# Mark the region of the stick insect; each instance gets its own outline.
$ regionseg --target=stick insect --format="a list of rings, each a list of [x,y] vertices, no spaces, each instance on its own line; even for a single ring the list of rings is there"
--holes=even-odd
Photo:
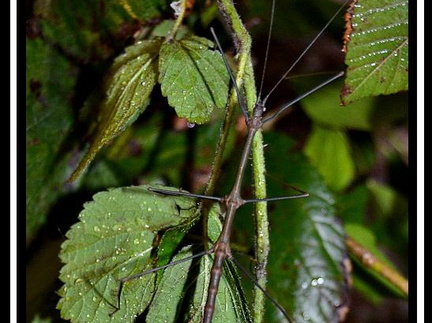
[[[270,28],[267,44],[265,60],[258,98],[253,108],[252,113],[249,113],[246,106],[246,102],[224,55],[222,55],[233,85],[241,111],[246,121],[247,133],[240,160],[237,170],[234,182],[229,194],[223,197],[219,197],[189,193],[180,191],[165,190],[157,188],[149,188],[150,191],[164,195],[177,196],[187,196],[193,198],[203,199],[215,201],[222,205],[225,212],[222,230],[217,240],[211,249],[205,252],[194,256],[200,256],[206,253],[213,253],[214,257],[206,302],[203,311],[202,323],[211,323],[214,315],[216,298],[223,270],[223,264],[226,259],[233,259],[231,252],[230,240],[233,227],[233,223],[237,210],[243,205],[248,203],[267,202],[303,198],[308,197],[309,193],[299,190],[299,194],[289,196],[273,197],[261,199],[243,199],[241,195],[241,189],[245,172],[250,154],[253,141],[256,134],[262,127],[265,124],[273,120],[296,103],[312,93],[319,90],[330,83],[344,75],[344,72],[339,72],[314,88],[308,91],[294,100],[285,104],[276,112],[268,116],[263,115],[266,109],[266,102],[272,93],[287,76],[308,50],[313,45],[328,26],[332,22],[342,9],[346,3],[337,11],[327,24],[312,41],[309,45],[291,67],[287,70],[265,97],[261,99],[265,71],[268,58],[272,24],[275,7],[275,1],[272,1],[272,8]],[[122,285],[128,281],[142,276],[161,268],[156,268],[131,277],[127,277],[121,280]],[[288,321],[293,322],[293,320],[286,311],[273,300],[272,301],[281,311]],[[213,29],[211,29],[214,38],[219,50],[223,53],[220,43]],[[175,265],[184,260],[180,260],[168,265]],[[266,294],[265,290],[258,285],[259,288]]]
[[[243,96],[247,86],[234,81],[241,78],[240,67],[235,77],[229,68],[223,56],[233,84],[234,92],[247,125],[247,134],[234,182],[229,194],[222,198],[213,196],[208,191],[205,195],[191,194],[183,191],[159,188],[154,185],[151,191],[128,187],[115,189],[111,192],[102,192],[94,199],[96,203],[90,203],[80,216],[81,220],[71,231],[71,240],[64,244],[62,257],[66,264],[61,277],[68,282],[61,291],[63,297],[60,304],[65,318],[83,322],[91,321],[90,316],[112,321],[131,321],[148,308],[160,311],[153,301],[156,296],[148,292],[148,286],[155,287],[160,275],[145,275],[170,266],[170,270],[185,260],[179,260],[167,254],[160,256],[159,231],[180,225],[172,221],[180,221],[183,213],[196,206],[192,198],[209,199],[223,205],[225,216],[219,237],[210,237],[215,244],[205,252],[194,254],[194,258],[212,252],[214,259],[213,264],[206,267],[206,288],[202,290],[199,304],[194,309],[194,321],[201,319],[206,323],[214,321],[218,314],[216,299],[221,293],[222,265],[226,259],[232,259],[230,242],[233,229],[233,222],[239,208],[245,204],[273,201],[305,198],[308,194],[302,191],[293,196],[263,198],[257,194],[255,199],[244,199],[240,193],[253,142],[263,125],[273,120],[298,101],[343,75],[343,73],[337,73],[325,82],[283,106],[275,113],[268,116],[264,114],[266,102],[270,95],[292,69],[292,66],[276,84],[266,97],[261,98],[263,80],[253,109],[246,105],[246,100]],[[162,222],[149,227],[148,218],[155,219]],[[164,214],[175,214],[174,219],[165,220]],[[265,292],[265,283],[260,283],[258,288]],[[286,312],[279,306],[287,320],[291,320]],[[143,206],[148,202],[147,197],[151,199],[152,206]],[[172,305],[174,316],[178,313],[176,307]],[[109,212],[99,212],[101,206],[103,210],[114,210]],[[171,258],[171,263],[163,267],[157,265],[168,263]],[[317,40],[321,33],[311,43],[308,48]],[[142,271],[146,268],[154,268],[149,271]],[[163,272],[162,280],[168,275]],[[84,257],[77,262],[77,256]],[[167,202],[175,200],[174,205]],[[265,61],[267,62],[268,46]],[[159,213],[154,212],[157,207]],[[158,252],[156,257],[153,252]],[[159,257],[164,259],[159,262]]]

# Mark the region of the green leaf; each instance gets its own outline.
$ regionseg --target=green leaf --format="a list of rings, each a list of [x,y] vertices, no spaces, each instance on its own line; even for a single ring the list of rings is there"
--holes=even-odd
[[[68,135],[71,128],[73,118],[72,99],[77,75],[73,66],[68,60],[59,54],[58,50],[38,39],[26,39],[26,109],[25,113],[26,121],[25,135],[26,139],[26,171],[25,175],[26,181],[26,229],[27,239],[31,239],[35,231],[45,224],[47,214],[52,204],[62,192],[63,184],[69,170],[66,161],[67,157],[61,154],[61,148]]]
[[[119,279],[136,275],[151,267],[154,261],[152,252],[158,231],[191,222],[196,218],[196,205],[193,199],[185,197],[167,197],[147,191],[148,186],[118,188],[96,194],[93,201],[86,204],[79,216],[80,222],[74,225],[66,235],[68,240],[63,243],[60,257],[65,264],[60,273],[60,279],[65,283],[60,291],[61,299],[58,305],[63,318],[76,322],[132,322],[137,315],[143,312],[151,301],[155,286],[155,275],[151,274],[126,281],[120,295],[121,303],[117,304],[119,289]]]
[[[374,109],[374,101],[372,98],[368,98],[361,101],[352,103],[349,107],[342,107],[340,104],[339,91],[340,93],[340,84],[335,84],[337,85],[328,86],[321,89],[312,95],[308,96],[302,100],[302,106],[309,117],[315,122],[321,125],[339,129],[348,129],[371,130],[372,126],[371,122]]]
[[[207,292],[212,264],[212,259],[208,256],[204,256],[199,261],[191,260],[169,267],[164,273],[146,319],[149,322],[175,322],[179,321],[179,309],[184,308],[186,317],[183,321],[200,323],[202,319],[202,314],[207,298]],[[213,322],[249,322],[246,315],[247,311],[246,306],[242,300],[241,290],[238,289],[233,279],[238,279],[236,274],[233,275],[233,270],[229,265],[225,265],[223,274],[216,299],[216,305]],[[191,256],[190,247],[186,247],[172,260],[174,261],[186,258]]]
[[[370,227],[374,230],[375,235],[380,237],[380,243],[386,246],[402,256],[406,256],[408,241],[408,203],[407,198],[389,185],[373,180],[367,180],[366,185],[371,195],[371,207],[374,212],[375,216],[374,222],[370,223]]]
[[[287,137],[273,133],[265,134],[266,142],[270,143],[266,149],[267,165],[268,172],[277,174],[277,180],[268,180],[268,196],[283,196],[299,194],[284,183],[306,191],[311,195],[309,197],[285,201],[279,201],[269,205],[271,226],[271,249],[268,266],[269,291],[297,322],[334,322],[339,321],[343,313],[347,298],[348,276],[344,263],[347,259],[344,230],[336,215],[335,198],[322,180],[317,171],[310,165],[305,157],[293,150],[294,143]],[[268,321],[280,322],[280,315],[274,307],[269,305],[268,308],[272,314]]]
[[[372,194],[374,202],[376,203],[378,210],[377,214],[381,217],[390,217],[394,215],[397,211],[406,210],[406,200],[394,189],[389,186],[372,179],[367,181],[366,185]]]
[[[56,1],[35,1],[34,13],[35,17],[42,18],[40,21],[44,38],[50,43],[56,44],[64,54],[77,60],[86,63],[100,59],[105,59],[112,55],[116,46],[120,48],[127,38],[131,36],[127,31],[133,31],[133,21],[118,1],[105,1],[97,0],[93,1],[79,0],[73,1],[60,0]],[[147,18],[153,18],[161,12],[152,10],[157,8],[148,7],[148,13]]]
[[[354,177],[355,171],[354,162],[351,157],[349,141],[346,135],[343,131],[327,129],[319,126],[315,126],[310,135],[304,149],[305,154],[310,158],[311,163],[315,165],[320,173],[324,178],[327,184],[333,189],[338,191],[343,189],[350,184]]]
[[[79,214],[80,222],[74,225],[67,234],[68,240],[63,244],[60,256],[65,265],[62,269],[60,278],[65,284],[60,291],[62,298],[58,304],[63,318],[76,322],[131,322],[148,307],[147,318],[148,322],[175,321],[180,315],[188,317],[193,322],[199,322],[207,297],[207,290],[211,272],[212,260],[209,256],[180,263],[151,274],[135,277],[145,270],[166,264],[169,258],[172,262],[191,255],[189,246],[172,259],[173,252],[178,249],[178,244],[197,218],[196,202],[192,198],[167,196],[151,193],[146,186],[118,188],[96,194],[92,202],[85,204],[85,209]],[[248,312],[237,274],[230,264],[226,264],[217,297],[214,321],[219,322],[225,321],[248,322]],[[220,207],[216,203],[209,213],[209,233],[213,240],[217,237],[222,227],[219,217]],[[120,279],[130,277],[124,284],[120,294]],[[162,239],[158,240],[157,233],[163,231]],[[151,185],[155,187],[171,190],[177,189]],[[157,257],[153,252],[157,250]]]
[[[86,168],[91,162],[102,148],[124,131],[144,110],[148,105],[150,95],[156,83],[158,73],[157,68],[158,62],[157,58],[162,40],[152,40],[150,41],[140,41],[130,47],[126,48],[125,53],[116,58],[110,72],[110,76],[107,81],[106,99],[103,102],[100,113],[95,136],[90,147],[82,159],[77,168],[71,176],[72,181],[76,179]]]
[[[367,214],[367,208],[369,201],[369,193],[366,185],[362,184],[357,186],[345,193],[338,196],[338,201],[337,201],[339,212],[344,222],[359,223],[363,223],[365,219],[365,214]]]
[[[353,6],[351,16],[353,20],[346,22],[349,27],[346,36],[349,40],[346,52],[345,62],[348,66],[345,86],[342,92],[342,101],[346,104],[364,97],[395,93],[408,89],[408,0],[358,0]]]
[[[172,42],[163,44],[160,53],[160,70],[159,81],[161,85],[162,94],[167,97],[170,105],[175,108],[177,115],[182,118],[186,118],[189,122],[201,124],[207,122],[210,118],[215,107],[220,108],[224,108],[227,101],[229,76],[220,53],[210,49],[214,45],[209,40],[194,36],[190,36],[177,41],[173,40]]]

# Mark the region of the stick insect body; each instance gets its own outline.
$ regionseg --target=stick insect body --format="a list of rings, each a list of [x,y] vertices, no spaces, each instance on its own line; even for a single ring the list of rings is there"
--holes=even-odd
[[[225,259],[231,258],[230,239],[234,219],[237,209],[246,203],[264,202],[307,197],[309,193],[303,192],[297,195],[260,199],[255,199],[245,200],[240,196],[241,187],[254,136],[264,123],[272,119],[284,109],[288,108],[304,97],[330,83],[343,75],[342,71],[328,80],[283,107],[272,116],[263,119],[263,115],[265,108],[261,100],[256,103],[251,117],[246,115],[246,121],[248,132],[241,157],[233,187],[228,195],[222,198],[204,196],[182,192],[168,191],[157,189],[150,189],[151,191],[162,194],[180,196],[178,195],[197,197],[207,199],[216,200],[225,205],[226,212],[222,230],[218,239],[212,249],[214,253],[214,258],[208,290],[208,294],[203,315],[202,323],[211,323],[215,307],[215,302],[222,273],[223,263]],[[285,311],[284,314],[291,322],[292,320]],[[242,111],[247,111],[243,106]],[[233,78],[231,71],[230,76]]]
[[[248,131],[234,183],[230,193],[224,197],[218,197],[195,194],[179,191],[170,191],[153,188],[148,189],[154,192],[165,195],[180,196],[187,196],[217,201],[225,206],[226,213],[221,233],[211,249],[204,253],[214,253],[214,257],[208,289],[206,303],[203,310],[202,323],[211,323],[214,315],[216,298],[222,274],[224,260],[232,258],[230,246],[230,240],[232,229],[234,219],[238,208],[247,203],[265,202],[272,201],[307,197],[308,193],[298,190],[301,194],[281,197],[276,197],[261,199],[250,199],[246,200],[241,197],[241,187],[246,167],[255,135],[265,123],[275,118],[281,113],[305,97],[327,85],[343,75],[342,71],[321,84],[303,94],[294,100],[284,105],[276,112],[270,116],[264,118],[265,106],[267,99],[273,91],[282,81],[338,14],[345,4],[334,14],[334,15],[290,68],[281,78],[265,98],[261,100],[261,91],[263,82],[261,80],[261,89],[251,115],[247,111],[244,98],[242,97],[233,75],[223,54],[222,56],[232,81],[237,97],[239,104],[246,121]],[[282,312],[289,322],[293,322],[292,318],[288,315],[282,307],[273,300],[272,301]],[[121,284],[131,279],[139,277],[161,268],[149,271],[130,277],[121,280]],[[211,30],[221,53],[224,53],[212,28]],[[266,65],[269,45],[269,40],[267,45],[265,63]],[[271,23],[273,21],[274,7],[274,2],[273,2]],[[258,286],[263,292],[267,294],[260,286]],[[272,26],[270,25],[269,39]]]
[[[324,31],[336,17],[348,1],[345,2],[315,37],[303,52],[279,80],[262,101],[261,95],[266,66],[267,62],[275,8],[275,0],[272,3],[270,27],[268,37],[265,56],[263,72],[257,101],[252,111],[252,116],[248,116],[247,107],[234,78],[217,37],[212,28],[211,31],[221,53],[235,90],[239,104],[246,121],[248,131],[233,187],[229,195],[219,201],[226,205],[226,214],[222,230],[218,239],[213,247],[214,253],[214,261],[211,270],[211,276],[208,289],[208,294],[203,315],[202,323],[211,323],[214,313],[216,297],[220,280],[222,275],[223,261],[232,257],[231,250],[229,245],[233,222],[237,209],[244,204],[250,202],[270,201],[299,198],[307,197],[308,193],[300,191],[301,193],[297,195],[263,199],[245,200],[241,198],[240,191],[247,161],[250,153],[253,140],[255,135],[265,123],[275,118],[281,113],[296,103],[312,93],[318,90],[344,75],[344,72],[340,72],[326,81],[281,107],[277,112],[270,116],[263,119],[263,115],[266,109],[264,105],[271,94],[285,78]],[[281,306],[280,306],[273,299],[272,302],[281,310],[283,314],[290,322],[294,322]]]

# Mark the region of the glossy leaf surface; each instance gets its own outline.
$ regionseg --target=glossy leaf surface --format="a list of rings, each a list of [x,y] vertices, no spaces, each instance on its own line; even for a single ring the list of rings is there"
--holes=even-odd
[[[338,322],[343,313],[343,309],[346,304],[348,274],[344,266],[347,256],[344,242],[345,234],[341,224],[337,217],[335,201],[332,193],[326,186],[315,169],[311,166],[303,156],[290,150],[293,146],[291,141],[286,137],[274,134],[269,134],[265,137],[269,145],[266,150],[267,168],[278,175],[278,180],[269,180],[269,196],[294,195],[299,193],[284,184],[285,182],[308,192],[310,196],[306,198],[275,202],[270,205],[271,237],[271,249],[268,268],[269,287],[271,294],[283,306],[296,322]],[[280,315],[274,307],[269,304],[268,308],[273,314],[271,320],[277,322]]]
[[[228,87],[228,75],[220,53],[209,49],[214,46],[209,40],[194,36],[190,36],[177,41],[162,44],[160,55],[160,71],[159,82],[161,83],[162,95],[167,96],[170,106],[174,107],[178,116],[182,118],[186,118],[189,122],[201,124],[209,120],[213,112],[214,108],[224,108],[227,101]]]
[[[62,298],[58,304],[63,318],[78,322],[130,322],[148,306],[155,288],[155,275],[151,274],[126,281],[120,295],[120,305],[117,301],[120,285],[119,279],[138,274],[151,267],[154,260],[152,254],[154,240],[158,231],[193,221],[196,216],[196,206],[194,200],[186,197],[167,197],[147,191],[148,186],[118,188],[96,194],[93,201],[86,204],[84,210],[79,214],[80,222],[74,225],[67,234],[68,240],[63,243],[60,256],[65,265],[62,269],[60,278],[65,284],[60,291]]]
[[[348,17],[348,29],[346,37],[349,41],[347,45],[345,62],[348,66],[346,84],[342,92],[342,99],[345,104],[367,96],[396,93],[408,89],[408,0],[370,0],[366,1],[358,0],[354,4]]]
[[[124,53],[116,59],[111,69],[107,82],[106,99],[104,100],[99,114],[95,137],[93,139],[91,145],[75,171],[71,176],[71,180],[75,180],[86,168],[94,158],[99,151],[108,143],[124,131],[144,110],[148,105],[150,95],[157,81],[158,52],[161,44],[161,40],[154,40],[152,41],[141,41],[127,48]]]
[[[80,222],[74,225],[67,234],[68,239],[62,246],[61,258],[65,265],[62,269],[60,278],[65,284],[60,291],[62,298],[58,305],[64,318],[76,322],[131,322],[148,307],[147,319],[151,321],[172,321],[185,316],[194,322],[199,322],[206,301],[212,258],[208,256],[180,263],[151,274],[139,275],[145,270],[166,264],[197,217],[197,208],[194,200],[188,197],[180,197],[166,196],[148,191],[148,186],[118,188],[96,194],[93,201],[86,204],[84,210],[80,214]],[[230,265],[226,264],[216,303],[215,322],[231,321],[248,322],[247,309],[236,273]],[[216,238],[221,229],[221,224],[218,218],[219,208],[216,204],[210,212],[210,236]],[[193,255],[188,247],[170,261],[175,261]],[[157,245],[157,232],[165,232]],[[120,280],[124,278],[128,279],[120,290]],[[159,257],[154,256],[157,247]],[[151,186],[166,189],[172,189],[167,187]]]

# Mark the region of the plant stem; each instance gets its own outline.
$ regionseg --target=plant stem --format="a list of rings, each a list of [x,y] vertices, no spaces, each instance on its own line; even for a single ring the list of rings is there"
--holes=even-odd
[[[250,115],[252,115],[252,111],[257,100],[254,76],[251,60],[251,37],[242,22],[231,0],[218,0],[219,9],[228,24],[232,29],[237,52],[238,68],[236,76],[236,82],[239,88],[243,88],[246,96],[247,107]],[[265,288],[267,280],[266,275],[266,268],[269,249],[269,238],[267,208],[266,203],[262,202],[256,204],[255,215],[255,234],[256,272],[257,280],[261,287]],[[252,148],[253,172],[255,194],[256,198],[266,198],[265,166],[263,151],[264,146],[261,131],[258,131],[255,135]],[[234,90],[232,89],[220,139],[217,150],[217,157],[215,160],[212,173],[206,193],[211,194],[214,189],[216,178],[218,178],[224,148],[232,122],[235,109],[238,105],[238,99]],[[256,286],[253,310],[254,322],[263,322],[264,310],[264,294]]]
[[[395,270],[374,256],[364,247],[351,237],[347,237],[345,242],[350,253],[352,255],[360,261],[364,265],[372,270],[378,274],[389,282],[400,291],[407,297],[408,295],[408,281],[401,275]]]
[[[265,288],[267,281],[267,273],[266,271],[267,261],[270,249],[269,228],[267,209],[267,202],[256,203],[255,214],[255,244],[256,268],[256,273],[257,281],[262,288]],[[266,196],[265,165],[262,134],[261,131],[256,133],[252,149],[253,169],[255,193],[256,198],[265,198]],[[255,322],[263,322],[264,311],[265,295],[255,286]]]
[[[168,34],[166,40],[166,42],[169,42],[175,38],[177,32],[180,27],[183,20],[185,16],[186,8],[186,0],[181,0],[180,9],[178,12],[176,10],[177,18],[174,25]]]
[[[237,50],[238,70],[236,76],[236,82],[239,88],[242,87],[245,77],[246,64],[250,64],[251,60],[250,56],[251,40],[249,35],[242,24],[238,15],[231,1],[223,0],[219,0],[218,3],[220,11],[227,20],[229,25],[233,26],[234,36],[239,38],[240,42],[235,38],[235,41]],[[218,179],[223,160],[223,154],[233,121],[233,117],[235,114],[235,110],[238,106],[237,96],[234,87],[231,91],[223,124],[217,147],[215,159],[213,163],[212,172],[205,193],[207,195],[213,195],[217,179]],[[248,106],[252,111],[254,101],[251,105],[247,94]],[[255,93],[255,89],[251,92]]]

